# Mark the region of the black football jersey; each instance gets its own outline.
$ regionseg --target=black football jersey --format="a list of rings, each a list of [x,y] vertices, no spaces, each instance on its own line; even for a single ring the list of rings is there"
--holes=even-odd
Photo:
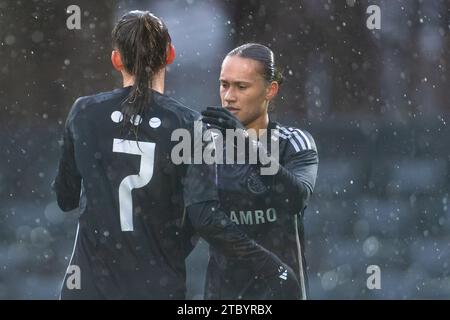
[[[307,287],[306,268],[303,251],[303,231],[301,219],[315,185],[318,166],[318,154],[314,140],[310,134],[304,130],[284,126],[272,121],[268,125],[268,130],[274,130],[269,139],[269,148],[271,139],[275,139],[279,144],[279,162],[280,166],[276,175],[261,175],[259,165],[243,164],[224,164],[218,166],[219,180],[219,193],[221,206],[231,219],[246,234],[267,249],[276,255],[285,263],[292,268],[305,288]],[[253,299],[259,295],[245,295],[254,281],[254,275],[248,270],[241,268],[236,260],[228,258],[213,248],[210,248],[210,259],[208,267],[205,294],[206,299]]]
[[[215,166],[176,164],[171,160],[171,152],[177,141],[171,141],[171,135],[175,129],[185,129],[194,134],[194,121],[199,118],[199,114],[164,95],[152,90],[153,98],[144,113],[129,120],[138,128],[138,137],[123,130],[122,103],[127,97],[132,87],[125,87],[113,91],[80,98],[74,103],[66,122],[62,147],[62,155],[54,185],[59,206],[67,212],[80,206],[81,210],[73,254],[69,265],[79,267],[82,288],[67,286],[69,272],[62,286],[61,298],[104,299],[185,299],[185,258],[193,248],[193,230],[184,219],[184,210],[189,205],[218,199]]]

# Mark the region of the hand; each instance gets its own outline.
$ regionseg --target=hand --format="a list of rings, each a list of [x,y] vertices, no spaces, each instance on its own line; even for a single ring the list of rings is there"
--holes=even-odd
[[[237,152],[233,154],[233,158],[227,159],[227,164],[230,159],[234,163],[240,163],[238,164],[248,163],[248,159],[249,137],[245,127],[242,124],[232,113],[225,108],[221,107],[209,107],[204,111],[202,113],[202,121],[212,127],[221,131],[223,140],[229,142],[227,138],[227,130],[233,130],[234,139],[232,141],[233,145]],[[244,140],[243,148],[238,148],[238,145],[242,145],[237,141],[241,141]],[[226,157],[229,156],[228,152],[225,152]]]
[[[201,113],[203,117],[202,121],[222,131],[229,129],[235,129],[233,130],[239,129],[246,130],[245,126],[229,111],[223,107],[209,107]]]
[[[300,284],[293,270],[285,264],[279,267],[279,273],[275,276],[266,279],[265,283],[267,287],[269,293],[267,294],[266,299],[273,300],[297,300],[301,299],[301,289]]]
[[[279,265],[277,274],[266,277],[256,277],[250,280],[250,281],[239,294],[235,299],[250,300],[297,300],[301,299],[301,288],[294,271],[284,263]]]
[[[244,125],[239,120],[239,119],[224,107],[209,107],[201,113],[203,117],[202,121],[212,127],[221,131],[225,140],[226,138],[226,129],[231,129],[236,131],[235,133],[241,134],[245,141],[245,149],[236,151],[238,158],[243,159],[245,163],[249,163],[249,159],[250,147],[257,161],[256,164],[264,166],[270,166],[271,162],[267,159],[262,163],[260,158],[258,149],[262,148],[265,155],[268,153],[258,140],[253,137],[250,137]],[[237,143],[235,139],[233,143]]]

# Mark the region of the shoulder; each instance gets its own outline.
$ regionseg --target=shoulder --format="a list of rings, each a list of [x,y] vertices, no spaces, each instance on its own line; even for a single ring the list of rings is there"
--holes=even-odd
[[[280,140],[288,143],[295,151],[295,152],[299,152],[309,150],[313,150],[317,152],[316,145],[314,139],[310,133],[306,130],[290,126],[286,126],[278,123],[275,123],[274,125]]]
[[[122,98],[123,94],[123,89],[117,89],[110,91],[106,92],[102,92],[95,94],[87,96],[83,96],[76,99],[72,106],[67,119],[68,121],[72,121],[82,112],[91,108],[95,105],[101,104],[116,99]]]
[[[180,102],[164,94],[160,94],[156,92],[154,95],[154,101],[160,108],[166,112],[171,113],[179,119],[181,125],[188,125],[197,120],[200,120],[200,113],[186,106]]]

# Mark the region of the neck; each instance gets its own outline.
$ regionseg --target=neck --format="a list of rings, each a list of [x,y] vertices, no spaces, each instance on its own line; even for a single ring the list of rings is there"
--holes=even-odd
[[[256,131],[258,135],[259,136],[262,132],[259,131],[263,129],[267,129],[269,123],[269,119],[268,114],[266,111],[263,115],[251,122],[246,125],[246,129],[252,129]]]
[[[158,72],[158,73],[154,74],[153,80],[150,86],[150,83],[148,87],[164,95],[165,70],[165,67]],[[123,87],[131,86],[134,85],[135,81],[135,77],[129,74],[123,72],[122,74],[123,78]]]

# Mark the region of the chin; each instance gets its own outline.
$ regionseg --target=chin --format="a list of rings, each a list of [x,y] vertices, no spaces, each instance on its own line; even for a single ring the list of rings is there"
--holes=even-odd
[[[241,119],[243,118],[239,117],[238,113],[236,114],[234,114],[239,121],[244,125],[247,123],[249,122],[245,120],[247,119]]]

